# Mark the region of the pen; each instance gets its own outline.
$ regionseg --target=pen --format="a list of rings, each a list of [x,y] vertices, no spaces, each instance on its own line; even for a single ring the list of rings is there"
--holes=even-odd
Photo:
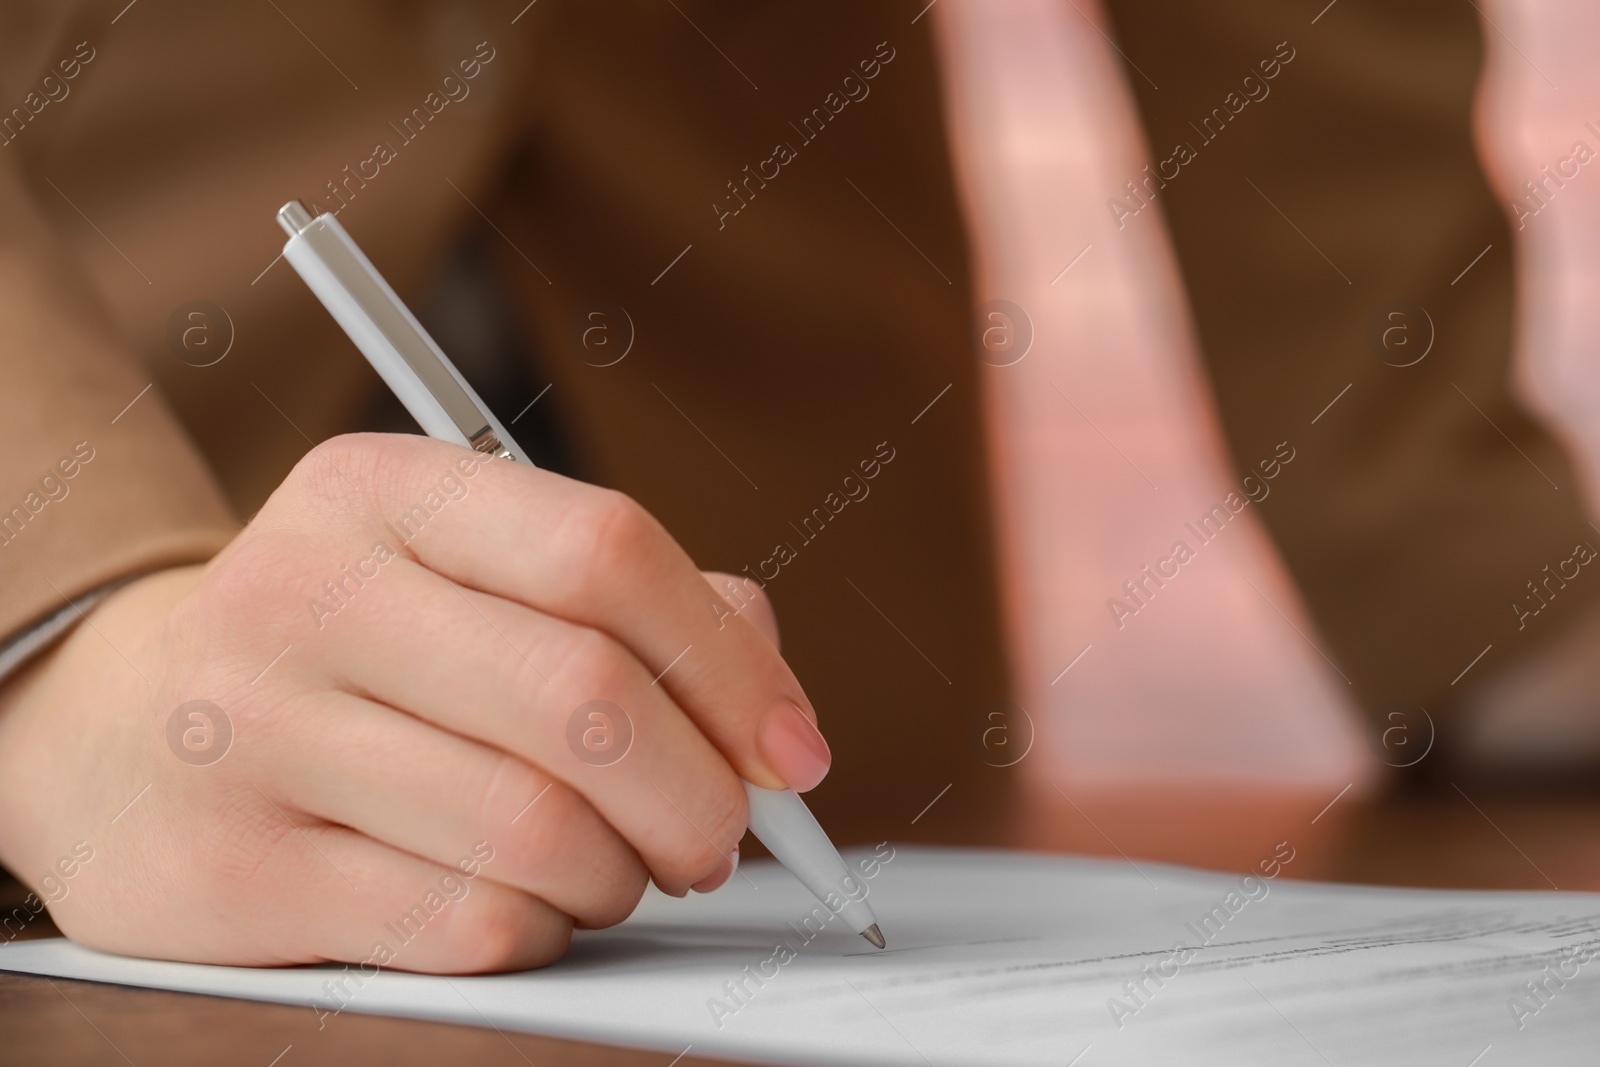
[[[504,459],[533,464],[331,213],[313,216],[301,201],[290,201],[277,212],[278,221],[289,236],[282,253],[426,433]],[[751,833],[822,903],[878,949],[886,942],[865,897],[863,880],[854,877],[802,799],[792,790],[767,790],[744,781],[749,803]]]

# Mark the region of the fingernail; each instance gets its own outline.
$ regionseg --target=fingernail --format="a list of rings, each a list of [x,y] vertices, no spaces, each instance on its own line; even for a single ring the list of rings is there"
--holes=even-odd
[[[739,851],[736,846],[729,857],[729,861],[722,870],[694,884],[691,888],[700,893],[708,893],[720,887],[730,879],[737,869],[739,857]]]
[[[756,741],[758,749],[789,786],[799,793],[815,787],[825,776],[831,764],[831,753],[822,735],[796,704],[784,701],[764,715],[758,726]]]

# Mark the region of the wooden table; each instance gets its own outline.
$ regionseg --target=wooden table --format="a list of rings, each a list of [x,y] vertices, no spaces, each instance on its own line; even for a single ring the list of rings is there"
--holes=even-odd
[[[454,1062],[486,1067],[563,1064],[617,1067],[667,1067],[673,1056],[450,1024],[341,1014],[319,1032],[314,1014],[302,1008],[0,973],[0,1064],[57,1065],[93,1064],[183,1067],[224,1063],[253,1067],[378,1064],[436,1067]],[[1417,886],[1600,891],[1600,798],[1509,798],[1445,791],[1422,796],[1396,797],[1365,804],[1347,803],[1325,842],[1329,859],[1315,869],[1316,876],[1346,881]],[[711,1063],[689,1052],[675,1067]],[[37,935],[54,933],[42,918]]]

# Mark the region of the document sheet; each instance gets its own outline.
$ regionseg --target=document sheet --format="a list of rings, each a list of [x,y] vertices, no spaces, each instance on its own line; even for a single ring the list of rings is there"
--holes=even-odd
[[[565,960],[535,972],[451,979],[353,967],[244,969],[136,960],[100,954],[60,940],[12,943],[0,949],[0,969],[303,1005],[331,1027],[344,1011],[419,1017],[650,1048],[775,1063],[1101,1065],[1126,1064],[1342,1064],[1460,1067],[1593,1062],[1600,1033],[1600,894],[1409,890],[1292,882],[1272,860],[1245,877],[1125,861],[886,846],[848,856],[888,939],[887,951],[875,951],[772,863],[751,863],[716,893],[677,900],[652,892],[628,921],[611,930],[579,933]]]

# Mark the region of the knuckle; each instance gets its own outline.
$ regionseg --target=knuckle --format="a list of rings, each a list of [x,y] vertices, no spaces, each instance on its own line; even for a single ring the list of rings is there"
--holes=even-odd
[[[660,537],[660,528],[654,519],[643,507],[626,495],[612,490],[599,490],[576,511],[572,532],[576,565],[574,569],[583,592],[592,593],[597,583],[614,582],[615,576],[636,569],[639,560],[645,557]]]
[[[292,531],[260,531],[247,531],[226,548],[206,570],[201,580],[169,611],[161,623],[160,641],[170,658],[179,658],[213,681],[250,679],[303,628],[312,577],[323,572],[316,562],[324,553],[310,538]]]
[[[525,814],[511,830],[509,845],[509,865],[523,877],[536,880],[544,873],[563,865],[572,858],[564,840],[563,824],[564,810],[572,806],[553,786],[534,809]]]
[[[284,589],[294,577],[305,570],[306,545],[298,538],[282,532],[248,534],[237,539],[220,555],[200,583],[185,601],[184,608],[200,615],[195,621],[207,627],[202,632],[213,632],[211,626],[224,625],[230,628],[277,612]]]
[[[491,809],[500,822],[506,821],[504,813],[516,797],[538,797],[537,805],[524,813],[511,828],[506,851],[514,883],[536,894],[555,881],[571,880],[577,891],[562,894],[563,905],[584,928],[599,928],[614,925],[631,914],[648,885],[648,874],[638,856],[609,831],[580,795],[558,783],[536,788],[530,774],[527,784],[515,786],[523,792],[507,796],[507,803],[493,802]],[[528,805],[525,798],[515,804],[516,809]]]
[[[466,973],[490,973],[543,965],[554,961],[564,954],[570,942],[572,927],[571,920],[517,892],[475,893],[476,903],[453,916],[447,932],[452,947],[453,969]]]
[[[601,631],[586,627],[571,627],[572,633],[559,652],[559,667],[560,689],[569,696],[568,704],[603,697],[614,699],[620,697],[629,680],[632,656],[620,643]]]
[[[476,804],[476,824],[486,827],[509,824],[521,827],[521,820],[511,823],[529,801],[546,788],[532,768],[519,757],[501,751],[496,753],[494,765],[489,774],[483,778]],[[549,802],[551,798],[547,796],[540,801],[541,806]],[[557,792],[555,785],[550,785],[551,792]]]
[[[567,841],[568,829],[578,819],[581,802],[573,792],[555,781],[541,785],[532,772],[520,771],[514,774],[519,783],[503,800],[493,800],[485,813],[485,825],[507,825],[507,849],[510,865],[524,876],[532,876],[577,859]],[[511,762],[521,763],[513,757],[507,757]]]
[[[493,628],[490,632],[493,639],[481,646],[489,672],[496,681],[497,688],[509,695],[506,711],[521,721],[534,721],[545,709],[553,678],[554,664],[563,662],[565,644],[555,644],[548,635],[530,631],[519,618],[510,617],[475,591],[463,590],[467,599],[480,609]]]

